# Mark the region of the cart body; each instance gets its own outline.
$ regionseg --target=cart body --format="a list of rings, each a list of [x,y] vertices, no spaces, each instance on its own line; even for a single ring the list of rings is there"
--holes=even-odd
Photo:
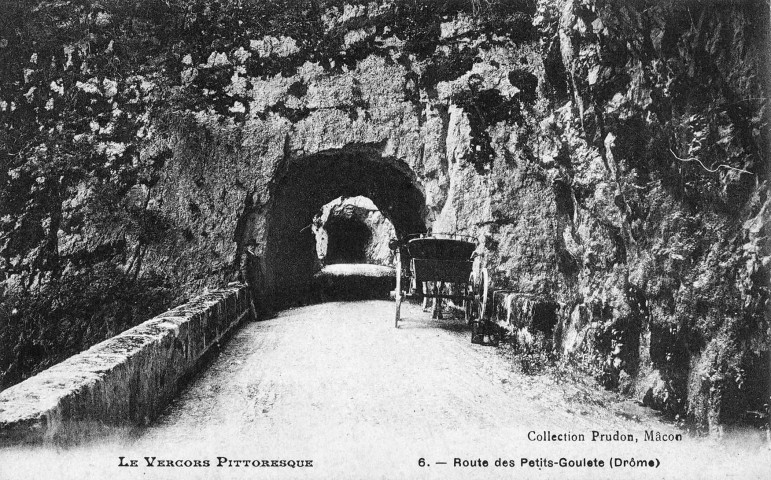
[[[472,328],[472,342],[482,329],[487,290],[487,276],[486,271],[475,272],[475,264],[481,270],[480,262],[475,262],[477,243],[453,234],[445,237],[434,235],[426,236],[422,235],[403,242],[393,241],[394,246],[397,251],[397,271],[395,296],[396,304],[395,327],[399,326],[401,304],[404,298],[413,299],[449,299],[462,304],[466,315],[466,319]],[[423,286],[433,282],[433,288],[429,291]],[[443,293],[444,285],[449,287],[449,293]],[[474,343],[484,343],[478,340]]]

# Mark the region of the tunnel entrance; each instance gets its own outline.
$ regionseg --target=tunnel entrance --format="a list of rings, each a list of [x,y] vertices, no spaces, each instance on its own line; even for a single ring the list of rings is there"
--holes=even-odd
[[[316,253],[315,237],[310,230],[314,217],[324,205],[339,197],[367,197],[392,224],[397,235],[426,231],[425,219],[426,215],[425,196],[414,173],[403,162],[381,155],[379,149],[357,146],[317,154],[287,161],[270,187],[271,200],[268,206],[264,257],[266,289],[276,308],[306,303],[311,297],[312,277],[320,268]],[[334,220],[330,236],[332,260],[339,262],[357,262],[363,259],[362,251],[369,241],[370,232],[354,221]]]
[[[372,237],[372,233],[366,225],[359,218],[331,217],[326,226],[329,237],[329,241],[327,244],[327,264],[340,263],[367,263],[367,245]]]
[[[347,263],[367,263],[366,247],[372,236],[372,234],[368,226],[356,218],[350,218],[339,216],[334,216],[326,223],[326,227],[329,237],[327,248],[326,261],[327,264]]]

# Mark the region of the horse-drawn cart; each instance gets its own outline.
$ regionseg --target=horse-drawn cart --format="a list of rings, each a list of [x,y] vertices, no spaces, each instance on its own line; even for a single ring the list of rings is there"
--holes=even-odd
[[[447,299],[463,306],[466,320],[472,330],[472,343],[490,343],[492,327],[486,319],[485,313],[487,305],[488,287],[488,274],[476,255],[477,243],[469,237],[452,234],[435,234],[433,235],[412,235],[401,241],[395,240],[391,241],[391,247],[396,250],[396,281],[395,298],[396,304],[395,325],[398,329],[401,318],[401,305],[404,299]]]

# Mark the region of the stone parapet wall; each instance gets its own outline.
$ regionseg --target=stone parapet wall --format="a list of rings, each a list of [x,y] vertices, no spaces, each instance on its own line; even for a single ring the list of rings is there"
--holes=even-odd
[[[225,289],[209,292],[94,346],[0,393],[0,444],[57,441],[75,438],[94,431],[94,427],[146,423],[160,412],[176,392],[183,379],[194,371],[200,359],[234,327],[250,314],[247,288],[239,284],[232,284]]]

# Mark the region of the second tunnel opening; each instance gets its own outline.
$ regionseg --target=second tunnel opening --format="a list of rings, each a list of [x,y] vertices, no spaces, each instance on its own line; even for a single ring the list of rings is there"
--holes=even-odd
[[[426,232],[426,217],[425,196],[414,173],[405,163],[393,158],[381,156],[380,149],[355,146],[348,148],[324,152],[287,161],[271,186],[271,199],[266,217],[266,240],[263,255],[264,260],[266,296],[271,299],[274,309],[308,303],[313,297],[313,277],[320,269],[316,240],[309,230],[322,207],[333,200],[340,198],[367,197],[379,212],[392,224],[396,236]],[[371,230],[356,220],[342,215],[329,224],[327,263],[369,263],[367,249],[371,242]],[[255,233],[244,231],[244,238]]]

